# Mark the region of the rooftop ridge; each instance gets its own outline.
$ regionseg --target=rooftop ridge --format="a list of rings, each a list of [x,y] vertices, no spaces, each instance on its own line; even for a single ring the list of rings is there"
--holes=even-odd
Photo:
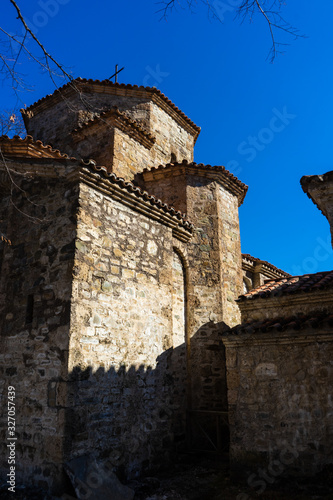
[[[328,271],[324,272],[320,272],[312,274],[308,274],[297,276],[293,276],[285,278],[280,278],[275,280],[271,280],[263,285],[252,290],[247,293],[240,296],[237,300],[238,302],[248,300],[271,298],[283,296],[288,294],[299,293],[307,293],[333,287],[333,271]]]
[[[22,115],[28,115],[33,111],[38,112],[37,108],[44,104],[52,99],[57,99],[62,97],[62,93],[67,92],[71,93],[74,92],[80,92],[84,89],[84,85],[104,86],[117,91],[130,90],[147,93],[160,98],[188,124],[195,132],[195,137],[197,137],[201,129],[164,94],[160,90],[155,87],[148,87],[128,84],[120,83],[114,83],[108,80],[95,80],[78,77],[72,81],[68,82],[54,91],[52,94],[48,94],[26,108],[21,110]]]
[[[204,171],[210,173],[210,172],[214,173],[223,174],[225,181],[224,185],[230,191],[238,197],[239,203],[239,207],[243,202],[248,189],[248,186],[243,183],[223,166],[218,166],[206,165],[202,163],[197,164],[196,162],[189,162],[185,158],[182,162],[178,162],[170,163],[164,165],[154,166],[150,168],[145,168],[142,172],[143,176],[146,173],[159,171],[163,172],[169,169],[181,167],[192,168]]]
[[[287,277],[291,277],[292,275],[278,268],[272,264],[267,261],[262,260],[259,258],[254,257],[249,254],[244,254],[246,253],[242,254],[242,259],[251,260],[249,261],[260,263],[275,271]]]
[[[52,146],[43,144],[43,142],[39,140],[34,140],[32,136],[28,135],[23,138],[17,135],[10,139],[7,135],[0,136],[0,145],[2,153],[10,157],[22,157],[45,158],[52,158],[64,160],[76,160],[78,159],[61,152],[57,149],[53,149]]]

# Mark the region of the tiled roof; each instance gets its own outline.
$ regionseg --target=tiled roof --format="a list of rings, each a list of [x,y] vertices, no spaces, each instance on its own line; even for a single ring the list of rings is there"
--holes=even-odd
[[[254,264],[258,263],[263,265],[263,274],[265,270],[265,268],[267,268],[277,274],[282,275],[286,277],[290,277],[292,276],[288,273],[280,269],[268,262],[254,257],[249,254],[242,254],[243,264],[249,261]]]
[[[319,272],[315,274],[310,274],[279,279],[270,281],[267,283],[239,297],[238,301],[250,300],[266,298],[270,298],[284,296],[291,294],[315,292],[315,291],[322,290],[333,287],[333,271],[328,271],[326,272]]]
[[[136,186],[132,182],[126,181],[122,178],[117,176],[113,173],[109,173],[106,167],[102,166],[97,166],[93,160],[83,161],[82,159],[81,164],[95,172],[117,186],[126,191],[133,194],[137,197],[149,202],[153,206],[160,208],[167,214],[175,218],[182,227],[191,233],[193,232],[194,225],[187,220],[186,214],[182,213],[153,195],[151,195],[147,192]]]
[[[136,122],[128,117],[117,108],[117,106],[113,106],[112,108],[97,115],[83,123],[77,129],[73,130],[72,134],[76,135],[88,128],[94,125],[99,123],[103,120],[109,118],[113,118],[114,123],[121,129],[126,131],[130,131],[130,135],[135,135],[145,146],[152,147],[156,140],[156,138],[145,130]]]
[[[32,136],[28,135],[23,139],[18,136],[11,138],[7,136],[0,136],[0,146],[2,154],[7,157],[22,158],[53,158],[59,160],[76,160],[76,158],[70,157],[66,154],[61,153],[59,150],[54,149],[49,145],[45,145],[39,140],[35,141]]]
[[[95,87],[96,91],[99,87],[102,90],[106,88],[114,90],[116,95],[122,95],[126,91],[132,91],[137,94],[141,93],[143,97],[148,94],[154,97],[160,98],[162,102],[163,102],[188,124],[195,132],[195,137],[197,137],[201,129],[180,110],[171,100],[155,87],[148,87],[119,83],[114,83],[108,80],[98,80],[79,78],[74,79],[74,80],[55,90],[53,94],[48,95],[40,99],[27,108],[21,110],[22,114],[29,114],[29,112],[37,112],[37,108],[47,103],[48,101],[62,99],[62,96],[77,92],[81,92],[85,90],[85,87]]]
[[[243,323],[232,328],[225,333],[228,335],[251,335],[257,333],[267,333],[279,331],[279,332],[289,330],[299,331],[307,328],[318,329],[326,326],[332,329],[333,325],[333,314],[328,312],[318,311],[305,315],[301,314],[287,317],[281,317]]]
[[[224,186],[227,189],[238,197],[239,207],[243,202],[248,189],[248,186],[243,183],[223,166],[214,166],[202,164],[203,163],[198,164],[194,162],[189,162],[184,159],[181,163],[177,162],[150,168],[151,169],[145,168],[142,173],[143,177],[147,173],[162,172],[166,172],[171,169],[185,168],[187,171],[191,169],[196,170],[195,174],[200,172],[206,174],[218,175]]]

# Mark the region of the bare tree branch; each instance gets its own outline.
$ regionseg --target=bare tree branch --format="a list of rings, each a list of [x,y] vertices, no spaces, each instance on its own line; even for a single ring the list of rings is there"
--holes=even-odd
[[[243,0],[236,8],[229,4],[227,0],[223,2],[216,0],[162,0],[156,3],[162,6],[157,12],[161,13],[162,18],[167,19],[168,17],[177,6],[181,8],[188,8],[193,11],[198,2],[205,4],[208,10],[208,16],[223,23],[225,13],[234,13],[234,17],[239,17],[242,21],[249,19],[251,22],[256,15],[263,17],[268,27],[272,44],[269,53],[270,62],[273,62],[277,54],[283,52],[280,48],[289,44],[277,41],[277,32],[282,32],[296,39],[304,36],[293,26],[284,19],[281,13],[281,10],[284,4],[284,0]]]
[[[13,109],[11,110],[4,110],[0,112],[0,136],[5,135],[11,137],[17,135],[23,137],[26,133],[24,124],[19,109]]]
[[[70,81],[74,78],[65,71],[63,66],[58,63],[46,50],[44,46],[38,39],[34,33],[30,29],[26,23],[17,4],[15,0],[10,0],[10,1],[16,10],[18,15],[18,19],[20,20],[24,27],[26,31],[26,33],[29,33],[41,49],[44,54],[47,66],[49,66],[49,61],[52,61],[55,65],[68,80]]]
[[[29,27],[22,13],[18,4],[15,0],[9,0],[15,10],[16,18],[23,28],[23,36],[10,34],[4,27],[0,27],[0,57],[0,73],[3,80],[10,83],[18,98],[19,97],[18,90],[31,90],[27,82],[27,78],[19,73],[17,69],[19,62],[24,55],[31,61],[37,64],[41,69],[47,73],[53,82],[56,88],[60,87],[56,84],[56,79],[60,77],[68,82],[72,82],[73,78],[68,72],[63,65],[58,62],[47,50],[43,44]],[[29,46],[29,41],[36,46],[31,48]]]

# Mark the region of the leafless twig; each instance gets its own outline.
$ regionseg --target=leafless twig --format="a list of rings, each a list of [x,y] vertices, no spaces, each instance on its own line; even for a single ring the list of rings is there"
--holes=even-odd
[[[156,3],[163,6],[157,12],[162,13],[162,18],[167,19],[168,16],[177,5],[182,8],[188,7],[192,10],[198,1],[206,5],[210,17],[223,23],[225,12],[234,12],[234,17],[239,17],[243,22],[246,18],[252,20],[257,15],[262,16],[266,22],[269,30],[272,44],[269,53],[269,58],[272,63],[277,54],[282,52],[281,47],[289,44],[277,41],[276,33],[282,32],[296,39],[304,36],[294,27],[285,20],[281,14],[281,10],[284,4],[284,0],[243,0],[241,4],[234,8],[227,0],[222,2],[223,8],[221,7],[221,3],[213,0],[182,0],[163,0]]]

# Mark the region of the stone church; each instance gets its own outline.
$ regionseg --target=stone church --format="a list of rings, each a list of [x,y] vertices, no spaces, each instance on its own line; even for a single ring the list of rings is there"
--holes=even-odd
[[[7,405],[7,386],[15,386],[17,479],[53,492],[61,492],[65,479],[64,465],[81,456],[108,461],[122,477],[135,477],[169,461],[178,450],[229,452],[231,468],[245,477],[258,467],[278,461],[295,474],[315,473],[333,461],[333,348],[333,271],[293,277],[265,261],[241,253],[238,209],[245,197],[248,187],[223,167],[193,163],[193,151],[200,129],[158,89],[78,78],[22,111],[27,133],[25,139],[1,137],[0,198],[0,329],[3,408]],[[333,172],[321,176],[303,177],[302,188],[333,223]],[[7,475],[7,426],[2,425],[1,479]]]

